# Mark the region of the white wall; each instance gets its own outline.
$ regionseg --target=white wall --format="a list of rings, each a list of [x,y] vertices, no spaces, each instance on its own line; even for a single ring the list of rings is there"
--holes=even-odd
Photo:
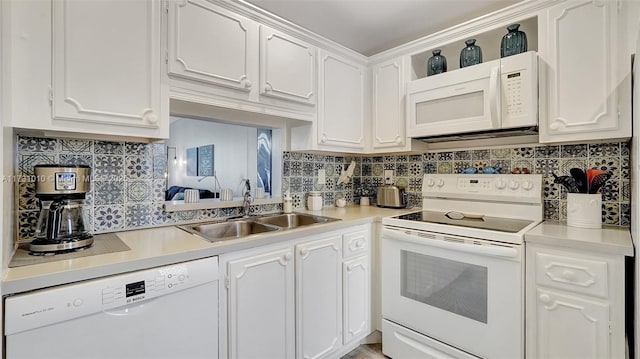
[[[257,132],[256,128],[225,124],[203,120],[196,120],[176,117],[172,117],[170,132],[170,138],[167,142],[167,146],[176,147],[176,152],[169,148],[167,164],[169,176],[168,186],[176,185],[203,189],[214,190],[215,182],[213,178],[194,177],[186,175],[186,148],[214,144],[214,169],[222,188],[231,188],[236,196],[242,196],[242,187],[241,182],[243,178],[250,178],[253,190],[257,177]],[[172,161],[175,153],[177,157],[177,165]],[[199,183],[198,179],[203,179]]]
[[[631,192],[632,196],[631,203],[632,207],[631,228],[631,233],[636,250],[635,263],[634,293],[635,299],[634,307],[635,313],[634,323],[635,333],[635,358],[640,357],[640,260],[638,257],[638,250],[640,242],[640,175],[640,86],[640,46],[640,20],[637,16],[629,15],[630,23],[628,24],[630,34],[629,39],[632,43],[635,50],[634,76],[633,101],[633,131],[631,155]],[[630,14],[636,14],[640,13],[640,3],[630,3],[627,6],[634,6],[627,12]]]

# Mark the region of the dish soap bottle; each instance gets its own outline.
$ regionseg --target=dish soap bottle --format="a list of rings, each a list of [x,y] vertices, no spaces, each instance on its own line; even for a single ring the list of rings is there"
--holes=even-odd
[[[292,199],[288,190],[286,192],[283,199],[283,212],[286,213],[292,213],[293,209]]]

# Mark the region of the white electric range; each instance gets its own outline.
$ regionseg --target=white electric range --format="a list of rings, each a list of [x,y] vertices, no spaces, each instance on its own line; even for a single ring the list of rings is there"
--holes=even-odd
[[[423,210],[403,215],[383,219],[382,270],[383,352],[390,357],[513,358],[524,357],[524,233],[539,224],[543,218],[542,175],[449,175],[425,174],[423,180]]]

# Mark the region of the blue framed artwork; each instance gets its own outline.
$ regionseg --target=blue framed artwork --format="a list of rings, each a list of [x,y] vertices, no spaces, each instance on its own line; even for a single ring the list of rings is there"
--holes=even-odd
[[[187,148],[186,153],[187,164],[186,168],[187,172],[187,176],[214,176],[214,144],[202,146]]]

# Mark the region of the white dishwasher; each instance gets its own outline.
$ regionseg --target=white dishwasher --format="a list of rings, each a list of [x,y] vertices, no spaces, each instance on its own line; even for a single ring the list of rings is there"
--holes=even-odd
[[[5,299],[5,347],[7,359],[26,358],[218,358],[218,257],[198,260],[55,287],[12,296]]]

